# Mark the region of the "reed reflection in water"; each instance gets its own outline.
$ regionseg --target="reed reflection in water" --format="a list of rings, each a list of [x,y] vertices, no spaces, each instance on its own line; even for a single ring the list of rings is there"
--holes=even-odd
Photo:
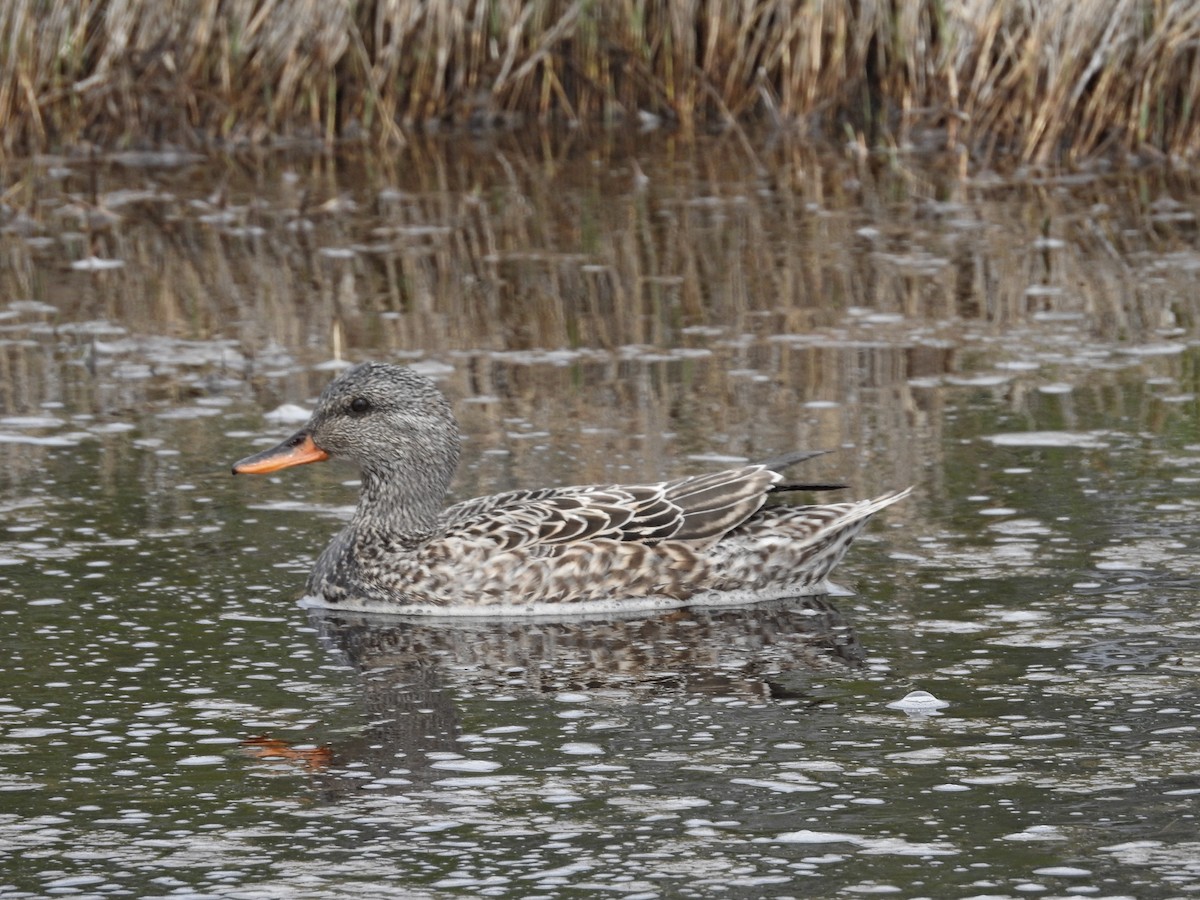
[[[233,340],[236,353],[268,370],[294,354],[307,363],[327,360],[339,331],[343,349],[424,351],[693,346],[715,329],[727,337],[801,334],[878,315],[939,326],[979,324],[991,333],[1053,316],[1084,317],[1099,336],[1135,338],[1138,330],[1194,321],[1194,309],[1165,254],[1190,252],[1191,220],[1143,198],[1185,192],[1188,186],[1159,176],[965,181],[927,169],[867,165],[784,144],[753,151],[728,138],[678,146],[660,136],[639,141],[614,133],[609,144],[578,146],[569,138],[528,151],[515,142],[415,142],[396,159],[267,156],[242,165],[144,173],[66,163],[51,177],[36,167],[7,173],[8,196],[16,200],[0,239],[10,263],[0,275],[3,296],[42,303],[32,313],[76,328],[100,319],[138,335]],[[122,262],[119,269],[73,273],[67,264],[89,255]],[[1155,274],[1153,289],[1138,272],[1144,265]]]

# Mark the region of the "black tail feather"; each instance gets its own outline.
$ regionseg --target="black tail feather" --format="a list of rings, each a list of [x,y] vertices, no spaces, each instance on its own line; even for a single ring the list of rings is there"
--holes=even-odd
[[[841,483],[785,483],[772,485],[767,489],[771,492],[812,491],[828,491],[846,489],[848,485]]]
[[[758,463],[771,471],[779,472],[783,469],[831,452],[827,450],[797,450],[765,460]],[[844,489],[848,485],[840,483],[797,483],[793,482],[776,484],[767,489],[771,492],[813,491],[827,491]]]

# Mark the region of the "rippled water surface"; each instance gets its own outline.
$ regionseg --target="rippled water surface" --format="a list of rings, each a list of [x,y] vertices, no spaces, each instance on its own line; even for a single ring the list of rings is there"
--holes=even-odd
[[[1200,347],[1195,290],[1197,196],[1188,183],[1149,174],[947,182],[923,170],[764,155],[755,167],[724,143],[682,152],[659,144],[598,150],[428,149],[400,165],[269,157],[145,173],[52,160],[8,175],[0,279],[0,617],[6,637],[0,676],[0,896],[389,897],[1189,896],[1200,892]],[[407,360],[440,380],[468,438],[456,496],[535,484],[659,478],[808,447],[831,449],[805,475],[848,481],[855,496],[915,484],[914,496],[874,520],[838,571],[845,595],[742,608],[646,613],[602,620],[412,620],[311,614],[296,604],[308,566],[354,502],[354,472],[330,465],[233,480],[228,463],[287,434],[343,359]]]

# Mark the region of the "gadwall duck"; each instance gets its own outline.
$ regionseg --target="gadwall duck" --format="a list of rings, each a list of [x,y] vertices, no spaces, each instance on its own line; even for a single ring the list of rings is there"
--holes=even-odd
[[[407,367],[366,362],[347,370],[324,389],[306,426],[281,444],[235,463],[233,473],[264,473],[332,458],[356,463],[361,473],[361,494],[351,521],[320,555],[306,585],[314,605],[371,612],[489,613],[683,606],[695,603],[739,603],[827,592],[826,579],[870,516],[905,497],[910,489],[859,501],[805,506],[764,505],[769,493],[827,486],[786,484],[778,470],[815,454],[798,453],[770,461],[650,484],[553,487],[510,491],[443,506],[459,458],[461,434],[448,402],[432,381]]]

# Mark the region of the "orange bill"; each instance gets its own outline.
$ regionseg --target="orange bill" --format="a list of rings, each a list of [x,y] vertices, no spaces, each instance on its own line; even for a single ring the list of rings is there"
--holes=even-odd
[[[311,437],[306,431],[300,431],[276,447],[272,448],[238,461],[232,468],[233,474],[259,474],[268,473],[299,465],[327,460],[330,454],[316,446]]]

